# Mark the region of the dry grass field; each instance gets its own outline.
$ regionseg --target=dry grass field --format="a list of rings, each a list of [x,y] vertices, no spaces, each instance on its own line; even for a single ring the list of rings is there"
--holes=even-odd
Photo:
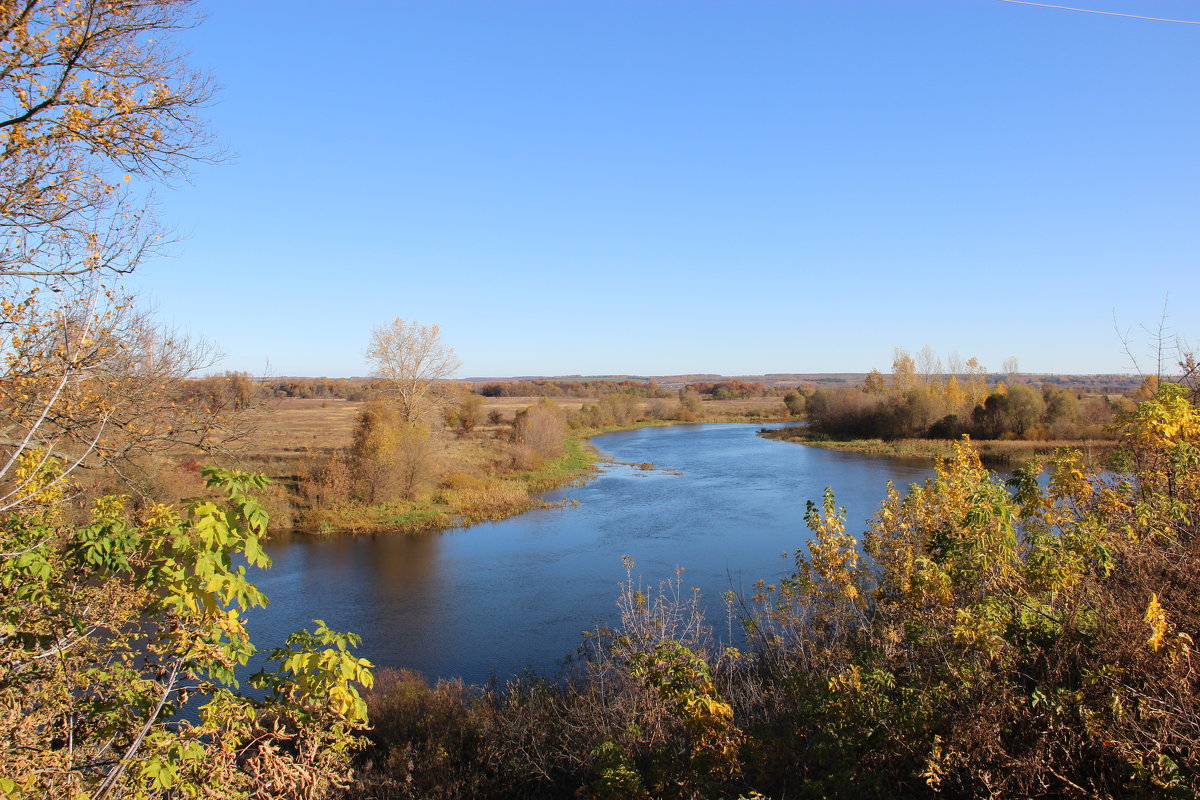
[[[274,464],[282,465],[314,454],[325,453],[351,444],[357,417],[365,403],[336,399],[314,399],[284,398],[271,401],[264,407],[251,413],[247,420],[253,432],[243,440],[240,455],[249,462],[265,467]],[[705,401],[703,407],[707,417],[741,417],[753,412],[785,415],[782,402],[774,398]],[[485,397],[480,416],[485,419],[491,411],[500,412],[504,423],[510,423],[517,412],[541,401],[539,397]],[[555,402],[568,413],[579,410],[583,405],[596,402],[596,398],[555,398]],[[638,403],[644,409],[653,403],[665,401],[643,400]],[[485,431],[496,428],[481,422],[476,430]],[[289,474],[291,470],[286,469],[273,474]]]
[[[315,399],[283,398],[270,401],[266,406],[251,413],[248,420],[253,431],[244,441],[243,453],[249,457],[268,459],[290,457],[298,453],[328,452],[351,444],[357,416],[366,403],[339,399]],[[480,415],[486,417],[490,411],[500,411],[505,422],[510,422],[517,412],[537,402],[541,398],[525,397],[486,398]],[[573,411],[593,400],[572,398],[555,401],[566,411]]]
[[[311,451],[324,452],[350,444],[357,416],[364,403],[337,399],[313,399],[285,398],[271,401],[266,407],[252,412],[249,421],[254,431],[246,440],[246,451],[264,457],[281,457],[291,453]]]
[[[757,398],[722,400],[704,400],[703,405],[706,416],[719,417],[776,417],[783,421],[790,417],[781,398],[777,397],[763,397]]]

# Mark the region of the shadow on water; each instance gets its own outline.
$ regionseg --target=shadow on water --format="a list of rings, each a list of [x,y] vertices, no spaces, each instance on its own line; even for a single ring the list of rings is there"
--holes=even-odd
[[[267,548],[275,565],[258,579],[272,606],[251,616],[252,633],[261,648],[277,646],[286,634],[321,618],[335,629],[354,631],[364,637],[360,653],[380,666],[412,668],[431,678],[461,677],[471,683],[514,675],[528,666],[551,675],[580,642],[582,632],[614,617],[618,582],[623,581],[622,554],[636,559],[635,575],[650,584],[670,578],[682,566],[684,587],[700,587],[706,600],[711,624],[724,629],[723,592],[749,589],[758,578],[773,580],[790,571],[790,556],[808,537],[803,517],[807,500],[819,501],[826,486],[834,487],[851,530],[861,531],[883,497],[888,480],[902,487],[931,475],[927,466],[806,447],[760,438],[757,424],[700,424],[633,430],[596,437],[592,443],[615,461],[587,485],[551,492],[550,499],[573,499],[579,504],[533,511],[507,520],[430,534],[315,537],[301,534],[278,537]]]

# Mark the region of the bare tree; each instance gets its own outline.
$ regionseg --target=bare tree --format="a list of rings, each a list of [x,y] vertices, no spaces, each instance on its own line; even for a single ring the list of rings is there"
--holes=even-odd
[[[454,375],[461,365],[453,349],[441,342],[440,328],[437,324],[426,326],[397,317],[388,325],[377,327],[373,330],[370,344],[366,351],[366,357],[373,367],[372,374],[386,382],[403,420],[408,423],[415,423],[430,417],[440,410],[445,403],[447,397],[438,384]]]
[[[1168,327],[1168,315],[1169,297],[1165,297],[1157,323],[1153,328],[1143,323],[1138,326],[1145,335],[1147,347],[1153,358],[1154,368],[1152,373],[1143,369],[1142,363],[1134,352],[1134,345],[1129,330],[1121,332],[1114,310],[1114,328],[1132,367],[1141,375],[1155,378],[1159,383],[1165,378],[1164,367],[1168,362],[1176,362],[1184,358],[1190,351],[1180,338]]]
[[[952,351],[947,358],[947,369],[950,375],[957,377],[962,376],[964,367],[962,358],[957,351]]]
[[[922,347],[918,354],[918,369],[922,377],[923,382],[927,384],[931,382],[934,376],[942,373],[943,369],[942,362],[930,345],[927,344]]]

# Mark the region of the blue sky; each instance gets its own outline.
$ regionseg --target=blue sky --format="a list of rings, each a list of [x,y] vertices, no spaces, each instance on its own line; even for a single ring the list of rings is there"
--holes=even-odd
[[[183,37],[194,65],[210,71],[223,89],[207,117],[232,157],[159,194],[162,219],[184,236],[173,257],[147,264],[131,283],[164,322],[207,337],[228,355],[220,368],[281,375],[362,376],[369,331],[397,316],[438,325],[463,362],[462,376],[886,371],[894,345],[976,357],[996,371],[1012,355],[1030,372],[1117,372],[1131,369],[1113,326],[1155,325],[1168,297],[1169,329],[1197,343],[1200,326],[1200,25],[1159,23],[984,0],[793,0],[526,0],[346,2],[204,0],[208,21]],[[1092,0],[1089,8],[1200,20],[1200,2]]]

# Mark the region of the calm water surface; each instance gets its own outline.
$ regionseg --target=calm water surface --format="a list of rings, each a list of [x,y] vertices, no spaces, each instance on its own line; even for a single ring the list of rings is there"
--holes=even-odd
[[[852,530],[860,531],[883,497],[888,479],[903,487],[931,475],[928,468],[894,460],[840,453],[757,437],[761,425],[707,424],[642,429],[605,435],[591,441],[616,462],[654,463],[654,471],[613,463],[587,485],[549,494],[548,500],[574,499],[578,505],[535,511],[499,522],[424,535],[283,536],[267,547],[275,566],[260,576],[259,585],[272,600],[271,607],[252,615],[252,631],[258,644],[275,647],[287,633],[320,618],[336,629],[353,631],[364,637],[360,653],[380,666],[412,668],[431,678],[461,677],[472,683],[510,676],[530,666],[551,675],[582,640],[581,632],[614,618],[618,582],[625,578],[620,558],[627,553],[636,560],[635,574],[650,584],[669,577],[681,566],[685,585],[699,587],[710,602],[710,621],[723,628],[722,593],[748,588],[760,577],[771,581],[789,572],[790,560],[779,557],[804,545],[808,532],[802,520],[807,500],[819,501],[826,486],[834,487]]]

